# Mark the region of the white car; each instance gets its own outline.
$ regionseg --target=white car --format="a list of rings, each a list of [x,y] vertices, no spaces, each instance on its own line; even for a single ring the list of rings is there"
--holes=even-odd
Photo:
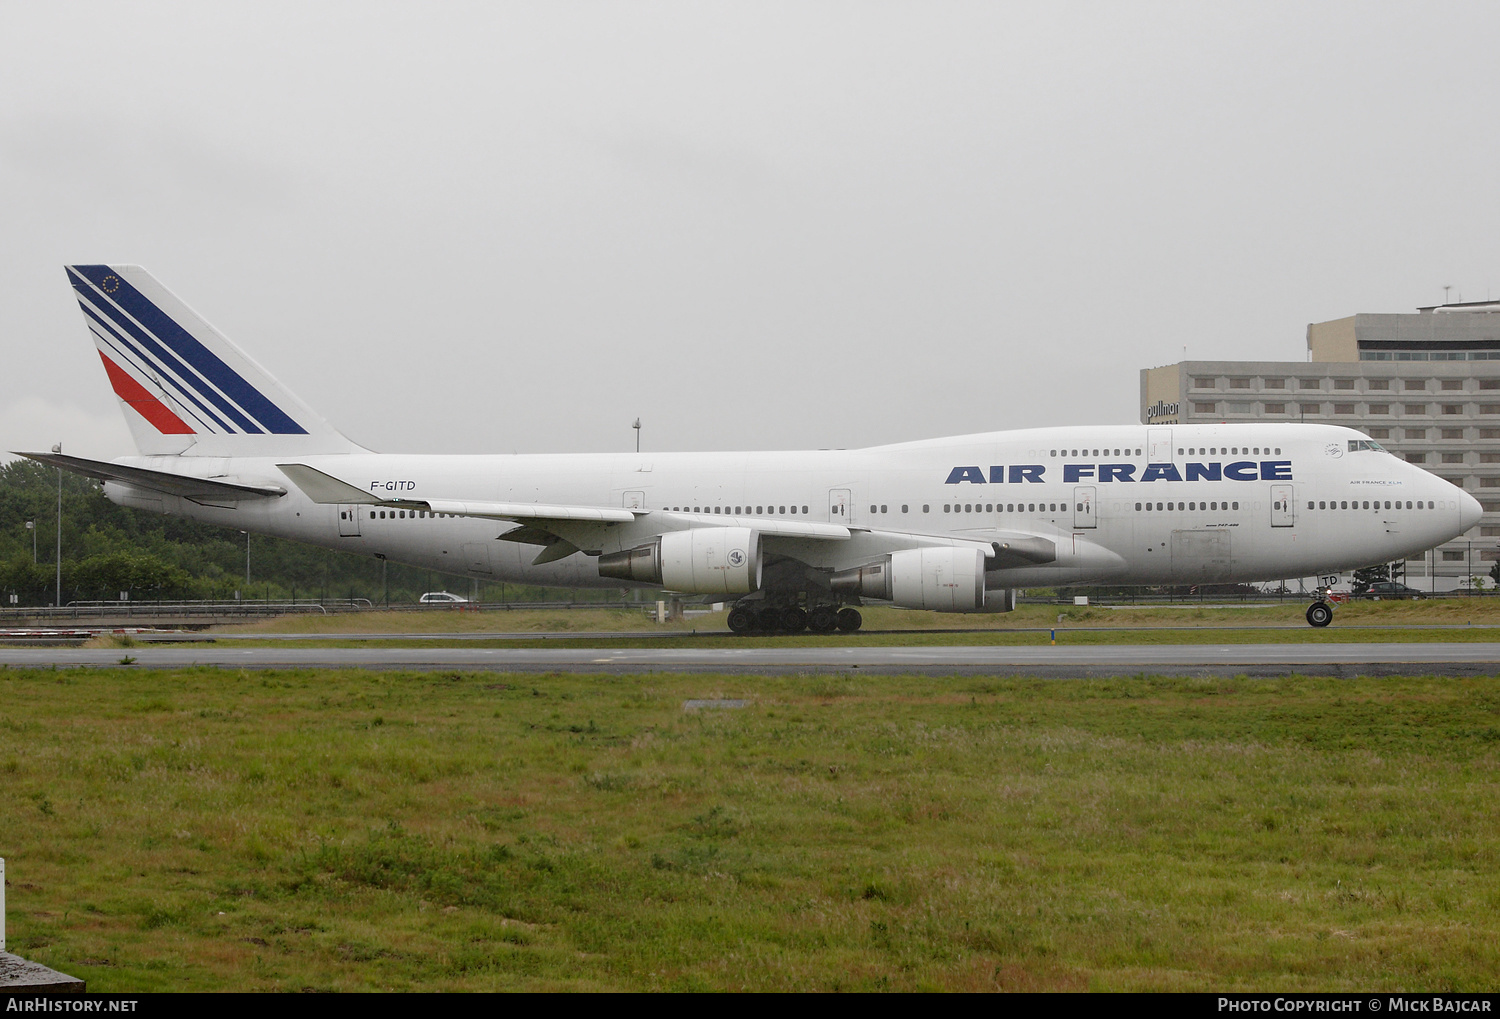
[[[444,591],[423,593],[418,600],[423,604],[457,604],[468,603],[469,599],[461,596]]]

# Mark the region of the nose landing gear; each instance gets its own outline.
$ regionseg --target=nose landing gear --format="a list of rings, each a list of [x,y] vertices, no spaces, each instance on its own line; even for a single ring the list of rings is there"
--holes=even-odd
[[[1312,604],[1305,613],[1308,624],[1316,628],[1326,627],[1331,623],[1333,616],[1333,611],[1331,606],[1320,599]]]

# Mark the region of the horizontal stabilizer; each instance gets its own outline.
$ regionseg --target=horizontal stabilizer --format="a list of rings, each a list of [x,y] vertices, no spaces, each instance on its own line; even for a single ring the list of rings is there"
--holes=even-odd
[[[286,490],[278,486],[255,486],[195,477],[58,454],[16,452],[21,456],[97,480],[123,483],[149,490],[190,499],[236,500],[279,497],[286,494]]]

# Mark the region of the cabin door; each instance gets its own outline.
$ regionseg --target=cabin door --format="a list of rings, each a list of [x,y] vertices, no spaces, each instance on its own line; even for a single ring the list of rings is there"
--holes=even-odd
[[[339,516],[339,536],[360,536],[359,515],[362,507],[354,505],[340,505],[337,507]]]
[[[1169,463],[1173,462],[1172,447],[1172,430],[1168,428],[1149,428],[1148,433],[1148,464],[1154,464]]]
[[[834,489],[829,492],[829,518],[831,522],[848,526],[852,524],[852,510],[851,489]]]
[[[1096,489],[1092,486],[1081,486],[1074,489],[1074,529],[1096,528]]]
[[[1295,525],[1295,509],[1293,485],[1271,485],[1271,527],[1290,527]]]

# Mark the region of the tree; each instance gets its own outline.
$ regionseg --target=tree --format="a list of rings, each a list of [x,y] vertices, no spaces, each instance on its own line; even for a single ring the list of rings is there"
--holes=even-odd
[[[1359,568],[1354,571],[1351,583],[1351,591],[1356,596],[1365,594],[1374,583],[1390,580],[1390,568],[1388,563]]]

